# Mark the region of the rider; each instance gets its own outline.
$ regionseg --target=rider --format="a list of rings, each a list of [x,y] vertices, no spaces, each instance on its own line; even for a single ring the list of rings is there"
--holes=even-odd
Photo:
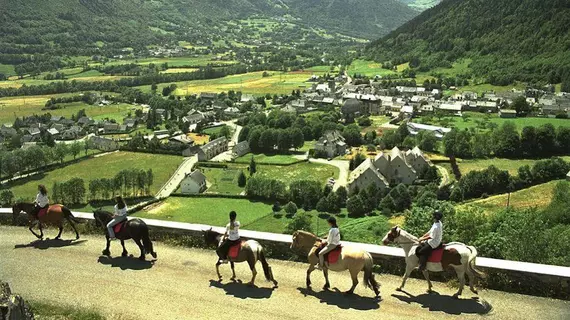
[[[440,211],[436,210],[433,214],[433,218],[434,222],[430,230],[423,236],[419,240],[420,244],[416,250],[416,255],[420,260],[419,271],[423,272],[425,270],[428,259],[433,250],[439,248],[442,244],[443,226],[441,221],[443,217],[443,215]]]
[[[230,222],[226,225],[226,231],[222,239],[224,239],[216,251],[219,257],[219,261],[222,263],[227,263],[227,261],[229,250],[232,246],[238,244],[240,240],[239,230],[240,222],[236,221],[237,215],[236,211],[231,211],[229,215]]]
[[[322,249],[319,253],[319,262],[318,269],[322,269],[324,265],[324,258],[325,254],[329,253],[340,245],[340,232],[335,218],[331,216],[327,221],[330,227],[328,235],[327,240],[322,242],[326,243],[326,247]]]
[[[48,208],[49,204],[49,200],[47,194],[47,190],[45,186],[43,185],[39,185],[38,188],[38,193],[34,202],[34,207],[33,216],[37,218],[39,213],[42,209],[44,209]]]
[[[116,196],[115,201],[116,201],[116,205],[114,207],[114,211],[115,213],[112,220],[107,224],[107,227],[109,235],[110,240],[115,240],[114,226],[126,220],[127,220],[127,206],[125,202],[121,196]]]

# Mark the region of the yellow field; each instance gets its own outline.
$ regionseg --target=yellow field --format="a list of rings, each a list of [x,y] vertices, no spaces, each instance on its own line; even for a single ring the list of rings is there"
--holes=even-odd
[[[0,81],[0,88],[21,88],[24,84],[28,86],[35,85],[41,85],[48,84],[54,82],[71,81],[75,80],[76,81],[88,81],[92,82],[101,81],[111,81],[120,79],[129,77],[125,76],[112,76],[103,75],[99,76],[79,77],[63,80],[54,80],[32,79],[16,79],[4,81]]]
[[[207,135],[192,133],[188,134],[188,136],[194,140],[194,144],[197,145],[201,145],[205,144],[209,142],[209,136]]]
[[[173,73],[180,73],[193,72],[199,69],[193,68],[170,68],[164,71],[162,71],[160,72],[166,74]]]

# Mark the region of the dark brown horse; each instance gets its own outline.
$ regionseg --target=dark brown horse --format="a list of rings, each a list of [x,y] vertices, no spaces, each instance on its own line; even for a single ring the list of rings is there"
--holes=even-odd
[[[153,258],[157,259],[157,253],[154,251],[152,243],[149,236],[149,229],[147,224],[141,219],[132,219],[127,221],[120,231],[115,234],[116,238],[120,240],[123,248],[122,257],[127,257],[128,253],[125,247],[124,241],[131,239],[135,241],[141,252],[139,259],[144,261],[146,258],[146,254],[151,254]],[[107,241],[106,249],[101,253],[106,256],[110,256],[110,239],[106,225],[113,219],[113,214],[109,212],[100,209],[94,211],[95,224],[104,228]]]
[[[14,224],[15,224],[19,215],[23,212],[27,214],[29,222],[29,230],[39,239],[43,239],[43,226],[57,226],[59,229],[59,233],[55,239],[60,240],[63,229],[63,222],[67,220],[75,232],[76,236],[76,240],[80,238],[79,234],[75,226],[75,223],[80,223],[80,221],[76,219],[68,208],[62,205],[50,205],[46,213],[38,217],[34,216],[32,213],[34,210],[35,205],[31,203],[17,203],[12,207]],[[37,223],[41,234],[34,233],[33,227],[34,227]]]
[[[252,278],[248,285],[251,286],[255,286],[255,281],[257,273],[255,266],[258,260],[261,262],[266,280],[273,282],[275,289],[278,285],[278,282],[274,279],[272,271],[265,257],[265,250],[256,240],[249,240],[247,241],[242,241],[241,247],[236,258],[229,257],[229,261],[232,269],[232,276],[231,281],[236,281],[236,276],[234,266],[235,263],[247,262],[248,263],[252,273]],[[206,245],[218,247],[220,240],[223,235],[210,229],[211,230],[204,231],[204,237]],[[222,281],[222,277],[219,271],[219,265],[222,264],[218,261],[216,265],[216,270],[219,280]]]

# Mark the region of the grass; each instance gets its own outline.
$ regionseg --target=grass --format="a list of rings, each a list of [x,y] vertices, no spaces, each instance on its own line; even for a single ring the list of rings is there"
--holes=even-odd
[[[64,182],[74,178],[80,178],[84,180],[87,189],[89,181],[102,178],[112,178],[120,171],[126,169],[152,169],[154,173],[154,183],[150,190],[154,194],[166,183],[182,161],[182,157],[163,155],[157,155],[141,153],[119,152],[96,158],[88,159],[75,164],[68,165],[45,173],[22,179],[9,183],[6,187],[11,189],[17,198],[28,199],[32,199],[36,193],[37,185],[41,183],[45,185],[50,189],[55,182]]]
[[[464,175],[472,171],[480,171],[486,169],[490,166],[493,165],[502,170],[507,170],[512,175],[517,175],[519,168],[526,165],[532,166],[538,159],[509,159],[493,158],[491,159],[461,160],[458,164],[462,175]],[[566,161],[570,161],[570,156],[565,157],[561,157]]]
[[[45,80],[42,78],[36,78],[12,79],[4,81],[0,81],[0,88],[19,88],[24,85],[29,86],[33,86],[49,84],[54,82],[73,81],[71,80],[80,81],[87,81],[91,82],[104,81],[110,81],[117,80],[123,78],[127,78],[130,76],[113,75],[104,75],[95,70],[90,71],[82,74],[73,75],[64,80]]]
[[[294,163],[300,161],[291,155],[277,155],[255,154],[250,153],[236,159],[235,160],[236,163],[240,163],[249,164],[251,160],[252,156],[257,163],[262,163],[280,165],[285,165]]]
[[[204,134],[190,133],[187,135],[194,140],[194,144],[197,145],[203,145],[209,142],[209,136]]]
[[[6,76],[10,76],[15,74],[14,66],[12,65],[10,65],[0,64],[0,73],[6,75]]]
[[[217,79],[202,80],[181,82],[175,83],[178,87],[174,93],[175,95],[184,96],[188,94],[198,94],[202,92],[227,92],[231,90],[240,91],[246,93],[259,95],[272,94],[290,94],[292,90],[304,90],[313,84],[306,81],[317,72],[306,71],[290,72],[284,73],[271,71],[269,77],[262,77],[263,72],[254,72],[237,75],[232,75]],[[150,92],[152,86],[143,86],[137,87],[145,92]],[[159,92],[164,87],[171,84],[160,84],[158,86]]]
[[[239,172],[243,170],[247,176],[247,171],[245,165],[243,166],[231,166],[227,169],[213,168],[201,168],[202,173],[207,177],[208,188],[206,193],[220,194],[233,195],[238,195],[243,192],[244,188],[238,186],[238,181],[237,179]]]
[[[336,179],[339,175],[339,170],[337,167],[328,165],[305,162],[289,166],[262,165],[258,165],[256,174],[264,177],[276,179],[284,182],[287,184],[297,180],[312,180],[322,182],[323,186],[329,178],[333,177]]]
[[[424,118],[420,118],[419,122],[429,124],[442,125],[446,125],[449,127],[454,127],[461,130],[471,128],[480,128],[479,123],[484,123],[486,122],[491,123],[496,126],[500,126],[506,122],[511,122],[515,124],[520,132],[526,126],[531,126],[538,127],[547,124],[551,124],[557,127],[563,126],[564,127],[570,127],[570,119],[541,118],[537,117],[518,118],[508,119],[501,118],[496,114],[486,114],[475,112],[463,112],[470,117],[466,121],[459,117],[445,117],[440,120],[433,118],[431,120]]]
[[[396,72],[387,69],[383,69],[381,64],[371,61],[359,59],[355,59],[347,69],[347,72],[349,75],[358,74],[366,76],[373,77],[377,75],[383,76],[384,75],[389,75],[396,74]]]
[[[116,120],[118,123],[122,123],[124,118],[125,118],[134,106],[132,105],[122,103],[120,104],[105,106],[97,106],[89,105],[83,102],[74,102],[72,103],[58,104],[63,108],[54,110],[43,110],[42,113],[49,113],[52,115],[63,116],[69,119],[73,114],[77,114],[81,110],[85,110],[88,117],[92,117],[96,120],[103,120],[107,118]]]
[[[215,55],[202,55],[194,57],[178,57],[156,58],[132,59],[113,60],[105,64],[110,65],[130,64],[132,63],[142,65],[147,65],[152,63],[159,65],[165,63],[167,63],[169,67],[196,66],[205,66],[209,64],[235,64],[235,61],[220,61],[214,60]]]
[[[171,73],[182,73],[193,72],[199,69],[193,68],[170,68],[166,70],[161,72],[162,73],[168,74]]]
[[[315,140],[311,141],[305,141],[305,142],[302,148],[299,149],[299,151],[303,152],[307,152],[311,149],[314,149],[315,146],[317,141],[313,141]]]
[[[105,320],[106,318],[98,312],[93,310],[86,309],[82,309],[75,307],[67,306],[63,306],[59,303],[55,304],[43,302],[34,301],[30,301],[29,303],[36,318],[39,319],[76,320]]]
[[[215,135],[219,134],[226,125],[221,125],[223,126],[218,126],[209,128],[202,130],[202,133],[208,135]]]
[[[533,208],[544,209],[549,205],[552,199],[554,189],[559,180],[557,180],[518,191],[510,194],[510,206],[518,209]],[[477,200],[463,204],[462,207],[467,207],[471,206],[481,208],[487,213],[491,214],[505,208],[508,201],[508,194],[503,194],[501,195],[493,196],[486,199]]]

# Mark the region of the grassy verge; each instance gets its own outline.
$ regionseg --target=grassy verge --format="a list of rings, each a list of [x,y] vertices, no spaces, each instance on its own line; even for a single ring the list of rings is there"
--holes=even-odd
[[[84,309],[68,306],[62,306],[62,305],[36,301],[30,301],[29,303],[33,311],[35,318],[41,320],[85,320],[105,320],[106,318],[98,312],[94,310]]]
[[[234,160],[237,163],[249,164],[251,160],[252,155],[257,164],[258,163],[272,164],[279,165],[286,165],[291,164],[300,161],[291,155],[282,155],[254,154],[250,153],[238,158]]]

